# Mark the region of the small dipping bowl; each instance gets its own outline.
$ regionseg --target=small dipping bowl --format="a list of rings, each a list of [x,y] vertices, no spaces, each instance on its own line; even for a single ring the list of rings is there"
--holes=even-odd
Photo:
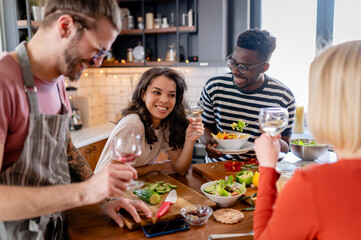
[[[213,214],[213,210],[210,207],[202,205],[190,205],[184,207],[180,210],[180,214],[183,216],[187,223],[194,226],[200,226],[206,223],[211,215]]]

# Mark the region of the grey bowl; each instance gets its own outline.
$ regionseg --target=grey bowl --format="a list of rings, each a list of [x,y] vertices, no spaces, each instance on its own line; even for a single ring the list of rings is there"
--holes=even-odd
[[[292,143],[292,141],[297,140],[301,140],[305,143],[310,143],[313,141],[317,141],[313,139],[292,139],[290,145],[291,150],[295,155],[303,160],[310,161],[314,160],[322,156],[328,149],[328,145],[326,144],[319,144],[316,146],[309,146],[299,145]]]

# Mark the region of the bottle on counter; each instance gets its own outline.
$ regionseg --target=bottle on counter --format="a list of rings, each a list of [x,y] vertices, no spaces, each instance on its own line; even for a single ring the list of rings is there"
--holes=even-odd
[[[293,131],[295,133],[303,133],[304,131],[304,107],[302,106],[296,105],[295,121]]]

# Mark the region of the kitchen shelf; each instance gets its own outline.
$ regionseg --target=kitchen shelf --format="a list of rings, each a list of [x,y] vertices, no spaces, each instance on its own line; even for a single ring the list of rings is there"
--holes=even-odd
[[[142,67],[144,66],[144,62],[140,62],[126,63],[117,63],[115,62],[111,63],[104,61],[102,65],[102,67]]]
[[[120,1],[118,0],[118,4],[122,12],[122,23],[124,27],[115,41],[112,46],[113,57],[117,60],[117,63],[110,63],[105,60],[101,67],[136,67],[140,66],[144,67],[159,66],[175,66],[181,63],[185,63],[185,60],[192,56],[198,56],[198,0],[126,0]],[[158,17],[162,18],[167,18],[169,25],[171,22],[171,15],[174,21],[172,27],[147,29],[146,13],[154,13],[154,20]],[[134,48],[140,43],[144,50],[144,61],[136,63],[125,63],[127,56],[127,49]],[[165,61],[168,49],[171,44],[175,46],[176,57],[174,62],[169,62]],[[187,14],[192,9],[192,23],[188,27],[188,17],[184,18],[184,14]],[[128,18],[128,14],[134,18],[134,24],[130,24],[136,29],[127,29],[129,25]],[[137,22],[138,17],[142,17],[143,21],[143,29],[139,29]],[[159,58],[163,61],[158,62]]]
[[[28,21],[26,20],[19,20],[17,21],[18,25],[18,28],[21,29],[23,29],[21,28],[27,29],[28,25]],[[40,26],[40,22],[35,21],[31,20],[31,26],[34,27],[38,27]]]
[[[167,28],[149,29],[144,29],[144,33],[147,34],[169,33],[176,33],[177,31],[177,27],[169,27]],[[139,35],[143,34],[143,29],[131,29],[129,30],[124,30],[120,32],[120,35]],[[192,32],[196,32],[196,30],[195,26],[180,26],[178,32],[181,33]]]

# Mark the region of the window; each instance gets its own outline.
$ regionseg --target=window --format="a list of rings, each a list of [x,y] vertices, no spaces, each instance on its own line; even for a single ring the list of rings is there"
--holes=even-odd
[[[352,40],[361,39],[361,27],[360,29],[361,16],[360,12],[361,6],[361,2],[353,0],[335,0],[334,20],[333,39],[333,45],[338,44],[347,41]]]
[[[295,95],[297,104],[307,107],[308,97],[308,77],[309,67],[315,55],[317,2],[313,0],[292,1],[282,0],[274,0],[270,1],[264,0],[262,3],[262,29],[268,30],[272,35],[276,37],[277,45],[276,49],[270,61],[270,67],[266,74],[277,79],[287,86]]]
[[[4,17],[3,10],[3,1],[0,1],[0,52],[1,54],[4,50],[4,36],[5,38],[4,33],[5,35],[4,26],[4,22],[3,15]]]

